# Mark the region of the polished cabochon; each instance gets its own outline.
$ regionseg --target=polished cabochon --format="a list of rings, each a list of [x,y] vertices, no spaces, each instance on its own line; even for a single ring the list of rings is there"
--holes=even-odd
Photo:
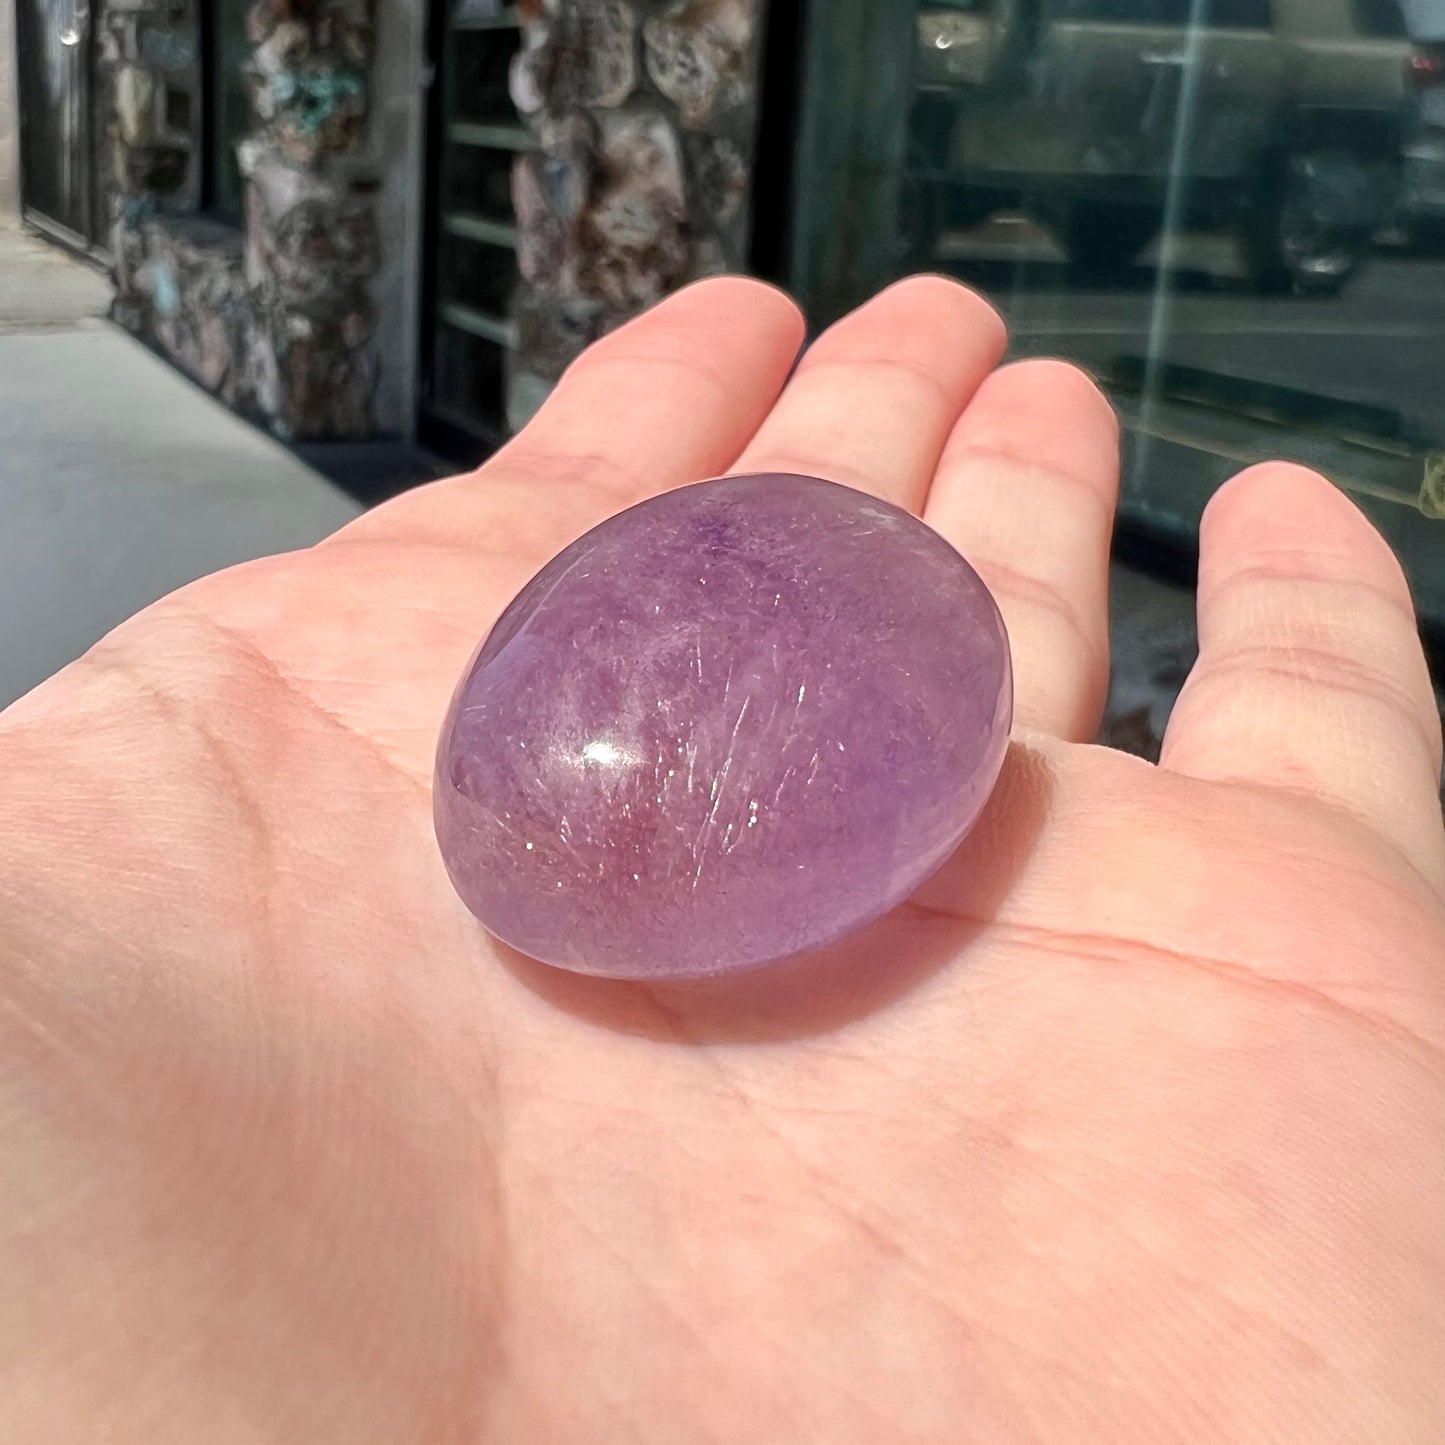
[[[548,563],[507,608],[467,667],[442,728],[434,787],[436,837],[459,897],[497,938],[540,961],[577,972],[633,979],[680,978],[758,967],[834,942],[891,910],[936,870],[976,822],[1001,770],[1012,716],[1012,673],[1007,635],[991,593],[958,552],[919,519],[873,496],[818,478],[766,473],[704,482],[659,494],[603,522]]]

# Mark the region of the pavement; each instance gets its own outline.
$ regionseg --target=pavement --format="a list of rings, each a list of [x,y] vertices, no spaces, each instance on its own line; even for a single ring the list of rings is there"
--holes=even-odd
[[[119,622],[188,581],[238,562],[311,544],[357,515],[362,506],[274,441],[240,420],[106,319],[111,292],[103,276],[32,234],[0,227],[0,708],[84,652]]]
[[[98,271],[73,259],[68,253],[0,219],[0,336],[54,332],[100,322],[108,313],[112,288]]]

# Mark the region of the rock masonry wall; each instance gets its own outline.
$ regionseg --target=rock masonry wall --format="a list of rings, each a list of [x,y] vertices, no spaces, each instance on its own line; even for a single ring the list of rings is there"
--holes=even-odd
[[[240,150],[247,195],[243,234],[202,216],[200,0],[105,0],[101,21],[118,320],[157,345],[224,402],[288,438],[363,437],[370,433],[376,376],[370,284],[379,266],[375,205],[379,178],[368,174],[364,145],[374,41],[370,0],[258,0],[249,17],[252,129]],[[519,156],[513,181],[522,283],[512,306],[516,340],[509,369],[509,417],[520,425],[583,346],[691,279],[745,266],[764,0],[518,0],[525,40],[512,72],[512,98],[538,140],[537,151]]]
[[[109,139],[117,319],[158,346],[221,400],[289,438],[357,438],[371,432],[375,360],[370,344],[374,321],[368,284],[378,264],[374,202],[378,182],[365,173],[361,148],[373,44],[369,0],[258,0],[247,20],[252,51],[246,69],[253,124],[239,151],[246,192],[244,232],[201,217],[201,90],[198,0],[106,0],[101,29]]]
[[[509,377],[509,419],[519,425],[585,345],[678,287],[703,275],[744,269],[764,0],[522,0],[523,46],[511,70],[511,98],[537,138],[538,150],[518,157],[513,178],[522,283],[512,306],[516,339]]]

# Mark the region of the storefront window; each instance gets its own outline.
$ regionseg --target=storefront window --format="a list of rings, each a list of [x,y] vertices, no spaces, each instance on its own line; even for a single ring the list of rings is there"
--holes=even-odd
[[[829,315],[906,270],[940,269],[983,288],[1009,316],[1015,355],[1064,355],[1088,367],[1108,389],[1127,425],[1124,524],[1190,550],[1202,504],[1222,478],[1252,461],[1281,454],[1319,467],[1353,492],[1402,555],[1427,613],[1445,622],[1445,403],[1445,85],[1445,0],[928,0],[921,5],[840,0],[810,37],[792,279],[815,308]],[[890,89],[848,51],[884,56],[909,80]]]
[[[250,108],[245,69],[252,47],[246,35],[246,19],[252,0],[216,0],[209,10],[207,97],[208,103],[207,187],[210,197],[210,209],[217,218],[240,224],[244,207],[243,183],[236,148],[250,128]]]
[[[515,341],[510,300],[517,280],[517,233],[511,201],[514,160],[534,147],[534,139],[517,114],[508,93],[508,72],[521,40],[518,9],[499,0],[450,0],[445,15],[432,117],[437,144],[428,233],[428,291],[419,433],[428,444],[460,457],[478,456],[506,434],[508,355]]]

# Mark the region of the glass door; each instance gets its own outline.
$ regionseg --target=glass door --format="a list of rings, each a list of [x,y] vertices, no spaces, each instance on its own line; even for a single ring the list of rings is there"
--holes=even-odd
[[[87,249],[97,236],[97,209],[94,202],[91,80],[93,57],[93,33],[89,0],[17,0],[21,133],[22,186],[26,219],[77,247]]]
[[[505,433],[505,369],[512,338],[509,304],[517,278],[515,227],[510,195],[513,157],[534,144],[509,99],[507,73],[521,42],[516,9],[493,0],[444,0],[437,24],[432,180],[430,188],[419,432],[425,443],[454,456],[480,455],[500,442]]]

